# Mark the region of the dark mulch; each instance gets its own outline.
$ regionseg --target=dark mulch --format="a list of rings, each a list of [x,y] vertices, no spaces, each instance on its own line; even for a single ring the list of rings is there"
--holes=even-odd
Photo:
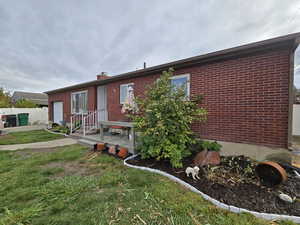
[[[233,157],[222,157],[220,165],[215,167],[209,166],[202,168],[199,173],[200,180],[195,181],[191,178],[187,177],[185,173],[185,168],[192,165],[193,156],[185,159],[183,163],[183,168],[178,169],[172,168],[170,164],[166,161],[157,161],[154,159],[142,159],[139,157],[129,160],[128,163],[135,165],[158,169],[173,175],[181,179],[190,184],[202,192],[226,204],[259,212],[271,213],[300,216],[300,201],[297,201],[291,204],[284,202],[278,198],[278,194],[281,192],[291,196],[300,198],[300,179],[296,179],[292,173],[289,173],[289,178],[287,182],[276,187],[270,188],[261,185],[258,179],[255,175],[255,162],[243,156]]]

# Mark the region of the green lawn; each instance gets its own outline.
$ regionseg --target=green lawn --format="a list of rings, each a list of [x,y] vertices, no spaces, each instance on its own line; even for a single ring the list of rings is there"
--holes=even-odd
[[[35,130],[31,131],[26,131],[9,133],[9,134],[2,136],[0,136],[0,145],[19,144],[31,143],[36,142],[48,141],[57,139],[64,138],[64,136],[57,134],[53,134],[48,132],[44,130]]]
[[[198,195],[187,190],[181,186],[160,175],[125,167],[121,161],[107,155],[101,155],[91,160],[87,160],[87,148],[79,145],[66,146],[51,150],[26,150],[14,152],[0,152],[0,225],[24,224],[37,225],[47,224],[52,225],[71,225],[134,224],[141,225],[148,224],[175,225],[179,224],[186,225],[192,224],[201,225],[212,225],[217,224],[224,225],[241,224],[239,225],[277,224],[258,219],[248,214],[237,215],[217,208],[203,199]],[[282,222],[278,224],[293,224],[288,222]]]

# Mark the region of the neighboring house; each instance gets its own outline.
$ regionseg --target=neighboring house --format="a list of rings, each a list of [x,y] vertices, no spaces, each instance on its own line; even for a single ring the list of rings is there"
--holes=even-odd
[[[129,86],[133,87],[135,96],[143,96],[146,86],[158,79],[162,71],[172,67],[176,70],[172,82],[177,85],[187,82],[187,95],[204,94],[204,106],[208,111],[208,121],[204,124],[195,122],[191,128],[202,138],[223,141],[227,143],[241,143],[286,148],[290,145],[292,133],[293,85],[294,52],[299,43],[300,33],[288,35],[207,54],[193,57],[110,77],[98,76],[96,80],[46,92],[49,97],[49,119],[56,122],[63,121],[69,122],[71,115],[100,110],[101,120],[118,121],[124,121],[125,117],[121,110]]]
[[[16,101],[23,99],[29,100],[34,103],[40,107],[48,107],[48,95],[44,93],[35,93],[27,92],[15,91],[12,97],[12,101],[14,102],[18,102]]]

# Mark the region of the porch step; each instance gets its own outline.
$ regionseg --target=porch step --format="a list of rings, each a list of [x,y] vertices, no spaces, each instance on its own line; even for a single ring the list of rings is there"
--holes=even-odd
[[[86,139],[78,139],[78,142],[84,145],[86,145],[92,147],[98,142],[91,141]]]

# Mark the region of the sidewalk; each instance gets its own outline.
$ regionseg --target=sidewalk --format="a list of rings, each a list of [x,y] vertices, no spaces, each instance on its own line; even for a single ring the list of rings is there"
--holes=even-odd
[[[70,138],[62,138],[64,139],[52,140],[53,141],[40,142],[24,144],[5,145],[0,145],[0,151],[9,150],[9,151],[13,151],[23,149],[31,149],[46,148],[50,148],[63,146],[75,144],[77,143],[77,140]]]

